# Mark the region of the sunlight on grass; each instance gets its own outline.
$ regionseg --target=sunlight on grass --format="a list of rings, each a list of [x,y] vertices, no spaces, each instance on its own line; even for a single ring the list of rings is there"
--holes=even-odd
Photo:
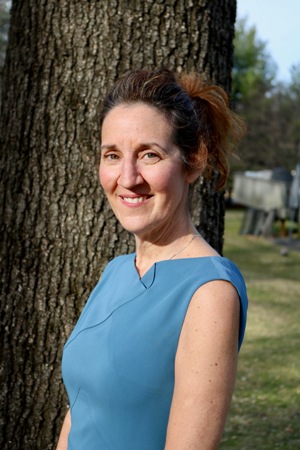
[[[300,448],[300,252],[290,250],[287,256],[281,256],[279,247],[270,240],[239,235],[239,230],[242,220],[243,211],[227,211],[226,220],[224,255],[232,260],[238,265],[245,277],[249,298],[248,320],[245,340],[240,353],[238,376],[230,414],[220,449],[259,450],[295,450]]]

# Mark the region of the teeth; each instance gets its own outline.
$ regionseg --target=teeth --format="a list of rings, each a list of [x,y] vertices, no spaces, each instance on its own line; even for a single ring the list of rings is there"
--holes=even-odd
[[[139,203],[147,199],[147,197],[137,197],[133,198],[127,197],[123,197],[124,200],[129,203]]]

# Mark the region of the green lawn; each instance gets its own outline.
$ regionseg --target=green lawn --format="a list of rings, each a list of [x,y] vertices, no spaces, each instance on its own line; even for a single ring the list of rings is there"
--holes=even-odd
[[[280,248],[270,240],[239,235],[239,229],[243,215],[242,211],[229,210],[226,214],[226,225],[224,255],[234,261],[240,268],[245,278],[248,290],[249,302],[248,319],[245,339],[240,354],[238,375],[230,413],[220,449],[259,450],[300,450],[300,251],[289,251],[287,256],[280,255]]]

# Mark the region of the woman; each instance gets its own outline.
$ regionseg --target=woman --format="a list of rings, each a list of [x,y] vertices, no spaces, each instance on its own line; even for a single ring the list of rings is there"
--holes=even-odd
[[[219,187],[224,187],[228,171],[226,153],[241,134],[244,125],[228,110],[226,94],[221,88],[206,84],[195,74],[177,76],[164,68],[152,71],[138,70],[123,76],[105,97],[101,117],[101,143],[100,182],[116,216],[125,229],[135,235],[136,253],[117,257],[108,264],[65,347],[63,359],[63,375],[70,401],[71,414],[67,414],[57,449],[82,450],[207,450],[217,448],[220,441],[235,382],[238,351],[243,339],[246,318],[247,300],[244,282],[236,266],[218,254],[200,235],[192,224],[187,205],[190,185],[202,174],[214,168],[220,172]]]

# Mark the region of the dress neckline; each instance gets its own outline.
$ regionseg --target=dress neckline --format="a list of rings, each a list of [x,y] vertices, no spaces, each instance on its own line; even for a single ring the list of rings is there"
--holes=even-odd
[[[210,260],[215,258],[224,260],[226,258],[220,255],[212,255],[197,257],[182,258],[172,259],[167,259],[159,261],[154,262],[145,273],[141,278],[139,274],[135,264],[136,252],[132,253],[133,259],[133,267],[136,275],[140,281],[143,286],[147,289],[151,287],[154,282],[157,268],[157,266],[161,264],[171,263],[178,263],[183,261],[200,260]]]

